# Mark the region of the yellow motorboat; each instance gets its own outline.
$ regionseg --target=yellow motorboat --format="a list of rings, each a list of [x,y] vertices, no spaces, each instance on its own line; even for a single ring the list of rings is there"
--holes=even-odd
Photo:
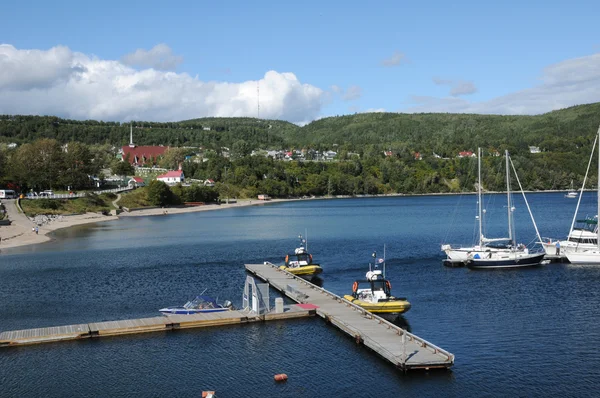
[[[319,274],[323,271],[320,265],[313,263],[313,259],[312,255],[308,253],[306,240],[300,234],[301,247],[295,249],[293,253],[286,255],[285,260],[285,265],[278,267],[281,269],[298,276],[314,276]]]
[[[383,259],[379,259],[375,264],[374,269],[369,263],[369,270],[366,274],[366,280],[358,280],[353,283],[351,295],[344,295],[345,299],[357,305],[374,314],[401,314],[406,312],[411,308],[411,304],[406,298],[391,296],[391,284],[389,280],[385,279],[385,263]],[[378,269],[378,262],[383,264],[383,272]],[[376,257],[376,253],[373,253],[373,257]]]

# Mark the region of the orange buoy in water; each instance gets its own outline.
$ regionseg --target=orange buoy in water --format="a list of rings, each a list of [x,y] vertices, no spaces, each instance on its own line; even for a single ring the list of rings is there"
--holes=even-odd
[[[277,381],[286,381],[288,378],[289,377],[285,374],[277,374],[274,376],[274,380]]]

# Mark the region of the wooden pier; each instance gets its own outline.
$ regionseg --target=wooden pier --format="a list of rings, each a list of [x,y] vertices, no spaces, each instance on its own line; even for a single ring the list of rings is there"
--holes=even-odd
[[[290,273],[279,269],[274,264],[267,263],[263,264],[245,264],[246,270],[253,274],[298,303],[316,305],[316,313],[330,323],[369,348],[402,370],[418,369],[449,368],[454,364],[454,355],[415,335],[367,311],[332,293]]]
[[[100,337],[163,331],[191,328],[196,328],[237,324],[304,317],[315,315],[315,310],[307,306],[292,305],[284,307],[283,313],[271,312],[262,315],[258,315],[251,311],[229,311],[188,315],[170,315],[139,319],[111,321],[23,330],[0,332],[0,347],[36,344],[68,340],[74,340]]]

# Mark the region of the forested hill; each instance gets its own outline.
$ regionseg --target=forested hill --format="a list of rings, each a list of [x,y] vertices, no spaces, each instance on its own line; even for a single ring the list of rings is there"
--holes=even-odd
[[[208,148],[229,147],[238,141],[243,140],[255,147],[267,147],[282,148],[288,144],[282,138],[301,127],[288,122],[273,120],[259,120],[252,118],[203,118],[177,122],[158,123],[156,122],[132,121],[134,143],[138,145],[191,146],[203,146]],[[0,115],[0,142],[14,142],[19,144],[33,141],[42,138],[56,139],[60,143],[75,141],[87,144],[109,144],[117,146],[126,145],[130,137],[130,123],[109,122],[88,120],[84,121],[63,119],[51,116]]]
[[[429,154],[433,152],[444,157],[451,157],[460,151],[467,150],[475,151],[477,147],[493,149],[508,149],[512,152],[527,152],[529,146],[536,146],[545,151],[560,152],[575,152],[583,146],[589,153],[589,143],[593,138],[600,124],[600,103],[576,106],[536,116],[514,116],[436,113],[407,114],[391,113],[372,113],[324,118],[313,122],[297,130],[290,130],[285,139],[294,145],[319,144],[328,145],[349,143],[356,146],[362,146],[372,144],[389,147],[398,151],[406,150]]]
[[[363,152],[368,147],[378,150],[384,149],[408,156],[416,152],[429,155],[435,153],[443,157],[453,157],[460,151],[466,150],[475,151],[478,146],[492,151],[507,149],[516,154],[528,152],[528,146],[538,146],[543,152],[566,153],[581,155],[589,152],[590,144],[600,123],[600,102],[572,107],[536,116],[514,116],[430,113],[426,114],[373,113],[323,118],[302,127],[283,121],[248,118],[203,118],[171,123],[133,121],[134,131],[134,142],[139,145],[202,146],[209,148],[229,147],[238,141],[244,141],[251,148],[274,149],[308,147],[323,149],[338,149]],[[42,138],[52,138],[62,143],[76,141],[88,144],[108,144],[119,146],[129,142],[129,123],[69,120],[51,116],[15,116],[5,115],[0,117],[0,142],[15,142],[19,144]]]

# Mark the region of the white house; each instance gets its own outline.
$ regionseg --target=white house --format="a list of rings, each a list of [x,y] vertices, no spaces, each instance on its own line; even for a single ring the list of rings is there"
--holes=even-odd
[[[134,176],[128,181],[128,185],[131,187],[138,188],[136,187],[141,187],[145,186],[145,184],[144,180],[140,177],[136,177]]]
[[[540,147],[533,146],[529,146],[530,153],[539,153],[541,152],[539,148]]]
[[[215,184],[214,180],[210,179],[206,179],[203,183],[204,186],[210,187],[214,187],[215,185]]]
[[[164,174],[160,175],[156,178],[157,180],[162,181],[169,185],[174,185],[178,183],[183,183],[184,181],[184,175],[182,170],[178,170],[174,171],[170,171]]]

